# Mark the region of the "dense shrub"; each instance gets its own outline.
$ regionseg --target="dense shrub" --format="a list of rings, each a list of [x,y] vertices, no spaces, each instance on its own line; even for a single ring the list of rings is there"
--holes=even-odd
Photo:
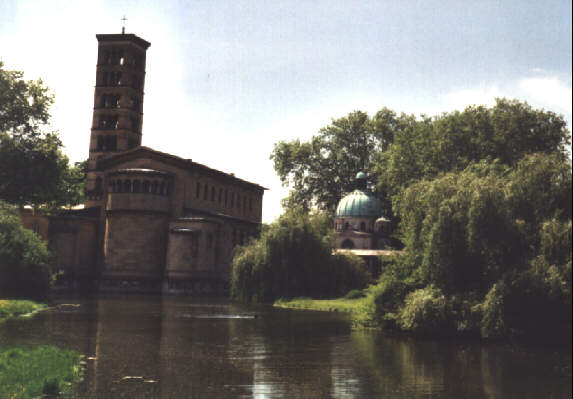
[[[44,242],[33,232],[22,227],[16,209],[0,201],[0,297],[42,298],[47,295],[51,282],[50,255]]]
[[[261,238],[237,249],[233,262],[231,295],[235,298],[247,301],[269,302],[279,298],[306,297],[320,298],[341,296],[352,289],[363,289],[370,279],[362,258],[350,255],[332,255],[332,230],[330,222],[325,222],[328,218],[321,215],[310,216],[301,212],[288,212],[264,231]]]
[[[571,294],[570,287],[563,276],[570,270],[570,264],[561,270],[553,265],[549,265],[543,257],[538,257],[532,261],[529,269],[524,272],[511,274],[503,281],[496,283],[488,293],[481,307],[483,315],[481,330],[482,336],[488,338],[497,338],[509,335],[526,336],[530,338],[565,337],[571,334]]]
[[[446,332],[452,327],[449,322],[448,311],[448,302],[442,291],[436,287],[432,285],[416,290],[407,295],[398,315],[397,322],[399,326],[402,330],[417,334],[430,335]]]

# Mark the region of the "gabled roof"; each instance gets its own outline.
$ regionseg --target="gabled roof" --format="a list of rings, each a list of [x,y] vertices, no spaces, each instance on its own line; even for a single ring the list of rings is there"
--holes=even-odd
[[[268,190],[268,189],[255,183],[250,182],[236,177],[232,174],[227,173],[211,168],[199,163],[193,162],[192,159],[186,159],[170,154],[158,151],[148,147],[140,146],[132,149],[103,158],[97,161],[97,169],[102,170],[110,169],[119,163],[144,157],[156,160],[179,167],[180,168],[190,170],[199,170],[204,173],[209,174],[223,180],[227,180],[228,182],[246,186],[258,190]]]

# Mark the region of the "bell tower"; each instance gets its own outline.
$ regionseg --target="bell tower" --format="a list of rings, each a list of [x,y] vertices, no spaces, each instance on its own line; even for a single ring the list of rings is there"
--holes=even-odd
[[[146,54],[150,43],[133,34],[100,34],[96,35],[98,42],[98,56],[96,70],[96,80],[92,123],[89,150],[88,170],[86,184],[86,207],[102,205],[103,187],[103,173],[96,170],[97,160],[141,145]]]

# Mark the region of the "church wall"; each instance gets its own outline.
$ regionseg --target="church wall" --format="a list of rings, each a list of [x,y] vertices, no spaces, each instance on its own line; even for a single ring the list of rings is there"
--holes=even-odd
[[[95,220],[67,218],[53,218],[50,220],[49,237],[49,247],[55,258],[55,270],[64,270],[67,274],[77,276],[93,276],[95,272],[97,225]]]
[[[162,278],[165,261],[168,217],[164,214],[156,213],[120,211],[107,213],[106,219],[105,242],[104,246],[105,268],[103,274],[103,278],[110,278],[128,276],[135,278],[142,277],[149,277],[157,279]]]
[[[177,218],[182,216],[184,208],[198,208],[216,212],[257,223],[260,223],[262,216],[262,192],[246,187],[239,183],[232,183],[232,177],[228,178],[197,169],[188,170],[168,163],[146,157],[122,162],[114,165],[113,169],[136,168],[145,168],[169,172],[174,175],[171,199],[171,218]]]
[[[32,209],[27,208],[20,211],[20,219],[22,224],[24,228],[29,229],[33,231],[37,234],[45,241],[48,239],[48,235],[49,223],[48,218],[44,215],[39,213],[35,213]]]

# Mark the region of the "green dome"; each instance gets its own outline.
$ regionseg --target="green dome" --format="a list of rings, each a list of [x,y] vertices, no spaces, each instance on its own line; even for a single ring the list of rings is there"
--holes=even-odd
[[[353,192],[342,198],[337,207],[335,217],[370,217],[377,218],[383,216],[383,209],[381,201],[369,193],[361,190],[354,190]]]
[[[363,172],[361,171],[356,174],[355,179],[367,179],[367,175]]]

